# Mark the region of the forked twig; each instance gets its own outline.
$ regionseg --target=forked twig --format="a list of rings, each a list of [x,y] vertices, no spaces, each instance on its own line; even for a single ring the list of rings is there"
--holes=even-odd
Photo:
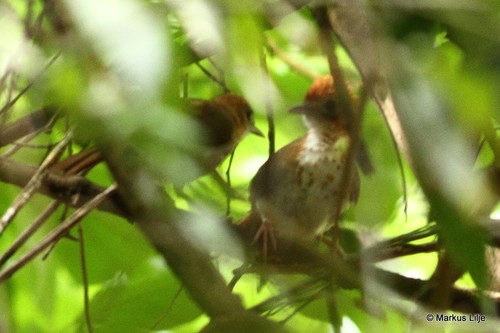
[[[0,114],[1,114],[12,107],[34,84],[48,69],[57,59],[61,54],[61,51],[57,51],[52,57],[49,61],[35,77],[12,99],[9,100],[0,110]]]
[[[19,258],[16,262],[0,273],[0,283],[5,281],[21,268],[56,241],[60,238],[67,234],[70,229],[80,222],[82,218],[95,208],[117,189],[117,185],[113,184],[101,193],[96,196],[76,211],[51,232],[38,244],[32,249]]]
[[[202,65],[198,62],[195,62],[196,66],[206,75],[213,81],[222,87],[225,93],[229,92],[230,91],[224,81],[218,78],[208,70]]]
[[[39,229],[56,210],[59,206],[61,202],[55,201],[48,205],[46,209],[35,219],[31,225],[27,228],[13,241],[9,247],[0,257],[0,268],[6,263],[8,259],[12,257],[22,245],[24,245],[29,238]]]
[[[59,156],[70,141],[72,136],[72,132],[68,132],[61,141],[48,155],[34,174],[21,193],[16,198],[11,206],[6,211],[0,219],[0,237],[5,230],[22,208],[37,191],[41,187],[43,179],[47,173],[49,167]]]
[[[275,41],[272,38],[268,37],[265,39],[266,45],[270,52],[282,61],[297,72],[313,80],[318,78],[318,74],[301,65],[300,63],[294,60],[283,51],[279,47]]]

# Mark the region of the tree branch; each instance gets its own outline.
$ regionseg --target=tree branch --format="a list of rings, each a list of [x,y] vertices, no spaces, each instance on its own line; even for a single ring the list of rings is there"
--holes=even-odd
[[[216,327],[222,323],[223,327],[227,327],[231,323],[239,321],[242,329],[251,323],[259,326],[263,332],[285,332],[281,326],[246,310],[237,296],[231,293],[225,282],[212,264],[209,255],[201,250],[180,230],[179,223],[183,222],[162,189],[156,186],[156,181],[140,167],[139,163],[119,150],[120,144],[111,144],[108,148],[103,147],[103,155],[119,185],[119,190],[127,209],[145,236],[164,258],[167,263],[183,283],[193,299],[212,319],[212,324]],[[207,328],[206,332],[211,332],[211,328]]]
[[[27,135],[40,130],[48,126],[55,117],[55,113],[53,109],[49,107],[45,107],[33,112],[26,116],[16,121],[9,124],[0,126],[0,147],[6,146]]]
[[[18,270],[52,244],[67,233],[70,229],[80,222],[83,217],[85,216],[102,202],[108,195],[116,190],[116,185],[112,185],[77,210],[50,233],[38,244],[31,250],[22,256],[14,263],[4,270],[0,272],[0,284],[9,278]]]
[[[39,193],[60,201],[72,207],[78,208],[94,198],[97,195],[103,192],[105,188],[95,184],[83,177],[79,176],[64,176],[48,172],[37,191]],[[27,165],[4,157],[0,157],[0,181],[20,187],[25,187],[33,176],[37,171],[37,167]],[[98,210],[105,211],[128,219],[129,217],[120,205],[120,199],[116,194],[112,194],[97,206]]]

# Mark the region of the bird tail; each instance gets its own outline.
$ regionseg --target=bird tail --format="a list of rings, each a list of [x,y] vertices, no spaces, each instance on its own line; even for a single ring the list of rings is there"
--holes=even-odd
[[[50,171],[70,175],[74,175],[86,172],[102,161],[102,156],[99,151],[95,148],[90,148],[82,151],[74,155],[69,156],[68,158],[55,164],[50,167]]]

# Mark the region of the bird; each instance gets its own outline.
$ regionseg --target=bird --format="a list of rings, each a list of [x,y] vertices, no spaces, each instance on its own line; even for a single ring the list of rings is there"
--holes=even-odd
[[[242,97],[238,95],[228,93],[218,96],[211,100],[190,100],[192,114],[203,130],[201,142],[204,148],[200,159],[203,171],[209,171],[215,169],[236,147],[249,133],[264,137],[264,134],[255,126],[254,119],[254,113],[247,101]]]
[[[307,92],[303,105],[289,109],[291,113],[302,115],[307,131],[304,135],[286,145],[271,155],[267,161],[261,166],[249,186],[251,208],[250,212],[239,224],[250,230],[257,230],[252,243],[261,242],[263,255],[267,257],[271,248],[276,250],[276,239],[284,239],[296,242],[312,241],[336,224],[340,214],[349,203],[357,201],[359,194],[359,176],[356,168],[346,171],[346,163],[352,140],[349,135],[345,117],[336,102],[333,76],[318,77]],[[342,181],[346,172],[348,182]],[[347,185],[346,189],[341,187]]]
[[[252,133],[263,138],[264,134],[255,126],[253,111],[248,102],[241,96],[231,93],[225,93],[209,100],[197,99],[188,99],[186,105],[187,113],[194,120],[201,132],[196,159],[202,173],[195,176],[200,176],[214,170],[236,147],[247,134]],[[98,148],[92,147],[81,151],[53,165],[50,170],[57,173],[70,174],[79,174],[84,173],[102,161],[102,155]],[[195,179],[186,179],[187,183]]]

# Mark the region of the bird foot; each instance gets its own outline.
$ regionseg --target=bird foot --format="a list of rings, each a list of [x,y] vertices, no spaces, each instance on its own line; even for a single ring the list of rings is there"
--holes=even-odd
[[[266,262],[268,255],[269,245],[271,245],[273,251],[276,251],[277,249],[276,231],[272,224],[265,222],[263,222],[259,228],[252,242],[252,246],[253,245],[260,241],[262,242],[262,253]]]
[[[320,236],[317,236],[318,240],[322,242],[330,248],[331,252],[335,255],[339,256],[341,258],[345,258],[346,254],[342,248],[338,243],[337,239],[330,239],[322,235],[318,235]]]

